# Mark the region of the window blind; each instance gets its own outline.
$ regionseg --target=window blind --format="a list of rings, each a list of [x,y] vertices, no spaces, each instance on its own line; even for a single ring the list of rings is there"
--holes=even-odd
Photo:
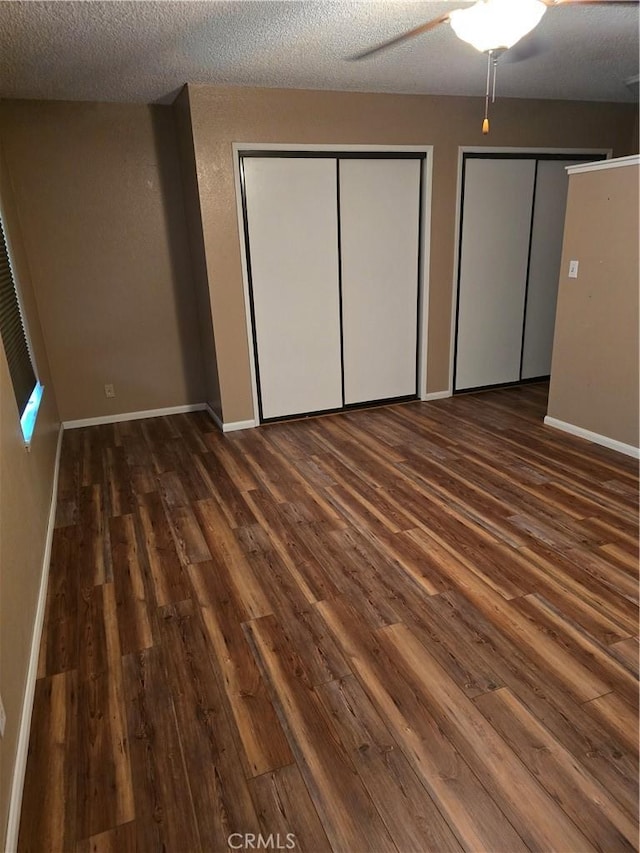
[[[18,298],[10,262],[3,223],[0,218],[0,335],[2,339],[18,407],[21,418],[37,382],[28,346]]]

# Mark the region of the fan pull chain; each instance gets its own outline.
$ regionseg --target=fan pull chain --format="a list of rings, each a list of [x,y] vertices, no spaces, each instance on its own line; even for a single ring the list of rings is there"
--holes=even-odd
[[[486,84],[485,105],[485,111],[482,126],[482,131],[483,135],[487,135],[489,132],[489,124],[488,113],[489,97],[491,70],[492,51],[490,50],[488,53],[487,76]]]
[[[492,96],[492,103],[495,103],[496,83],[498,62],[498,58],[497,56],[493,58],[492,66],[493,64],[493,75]]]
[[[482,127],[483,136],[489,134],[489,123],[488,112],[490,89],[491,91],[491,102],[495,103],[496,84],[498,57],[494,55],[494,51],[489,49],[488,54],[487,75],[485,101],[485,112]]]

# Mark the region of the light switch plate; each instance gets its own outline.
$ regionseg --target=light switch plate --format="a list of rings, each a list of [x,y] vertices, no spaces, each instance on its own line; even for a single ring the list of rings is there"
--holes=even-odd
[[[569,265],[569,270],[568,277],[576,279],[578,278],[578,272],[579,260],[570,260]]]

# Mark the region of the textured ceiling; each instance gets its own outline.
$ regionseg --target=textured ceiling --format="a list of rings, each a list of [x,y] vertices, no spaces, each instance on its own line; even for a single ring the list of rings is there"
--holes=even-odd
[[[349,61],[353,55],[465,3],[461,2],[352,2],[307,1],[165,2],[14,2],[0,2],[0,97],[139,102],[170,102],[184,82],[275,87],[439,94],[484,94],[486,58],[458,39],[447,25],[366,60]],[[502,58],[498,75],[498,95],[510,97],[631,101],[637,96],[624,82],[638,74],[638,6],[563,7],[549,10],[536,30]]]

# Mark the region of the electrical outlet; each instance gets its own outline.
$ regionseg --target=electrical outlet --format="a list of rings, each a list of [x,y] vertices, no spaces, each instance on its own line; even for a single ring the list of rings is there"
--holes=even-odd
[[[569,268],[568,277],[576,279],[578,278],[578,272],[579,260],[570,260],[569,264]]]
[[[1,739],[4,735],[6,720],[6,715],[2,700],[0,696],[0,737]]]
[[[104,387],[105,396],[108,398],[114,398],[115,396],[115,392],[114,385],[112,384],[105,384]]]

